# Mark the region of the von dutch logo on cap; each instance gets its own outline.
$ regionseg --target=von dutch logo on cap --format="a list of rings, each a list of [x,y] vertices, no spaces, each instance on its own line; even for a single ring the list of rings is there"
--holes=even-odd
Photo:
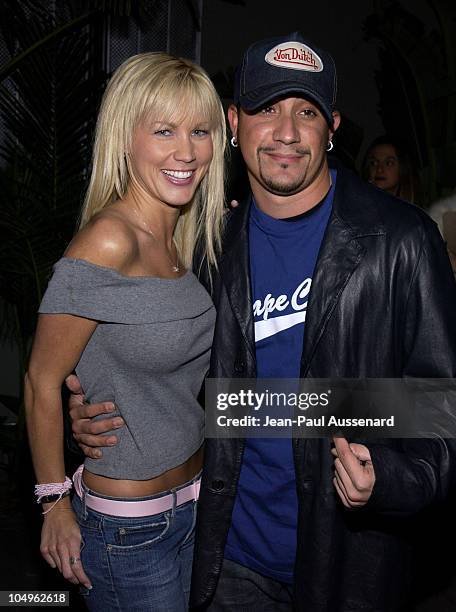
[[[265,55],[265,61],[274,66],[297,70],[313,72],[319,72],[323,71],[323,62],[316,52],[306,45],[302,43],[293,41],[288,41],[275,46]]]

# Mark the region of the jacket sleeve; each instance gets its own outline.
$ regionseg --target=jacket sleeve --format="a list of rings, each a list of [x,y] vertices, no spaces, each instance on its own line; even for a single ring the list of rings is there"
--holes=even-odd
[[[454,378],[456,374],[456,287],[445,246],[433,221],[423,218],[420,234],[420,249],[411,274],[405,308],[403,335],[403,377]],[[366,507],[382,513],[403,515],[417,512],[433,502],[444,500],[456,482],[456,439],[433,438],[429,439],[406,439],[396,440],[394,446],[368,443],[376,477],[376,482],[370,499]],[[407,279],[403,277],[402,282],[406,283]]]

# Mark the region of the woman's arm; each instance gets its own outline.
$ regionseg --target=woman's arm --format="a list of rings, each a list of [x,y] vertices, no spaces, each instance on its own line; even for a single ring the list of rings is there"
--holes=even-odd
[[[96,327],[96,322],[85,318],[63,314],[40,315],[30,361],[29,369],[25,381],[25,401],[27,426],[34,467],[38,483],[65,482],[65,471],[63,453],[63,421],[61,397],[61,386],[66,376],[73,370]],[[48,563],[53,567],[57,566],[66,578],[75,584],[79,582],[90,588],[90,581],[84,572],[81,563],[70,565],[70,557],[79,558],[81,538],[79,529],[68,496],[60,501],[56,505],[44,518],[41,543],[41,552]],[[44,511],[53,505],[43,504]]]
[[[38,483],[65,482],[65,471],[63,453],[63,419],[61,399],[61,387],[65,378],[72,372],[97,325],[96,321],[84,317],[67,314],[41,314],[39,318],[27,376],[25,382],[26,412],[28,432],[33,462]],[[128,267],[134,255],[136,247],[133,234],[120,218],[107,214],[96,217],[74,237],[65,254],[67,257],[85,260],[97,265],[110,267],[120,272],[128,272]],[[80,582],[89,587],[90,582],[83,570],[80,562],[70,565],[70,557],[79,558],[81,538],[79,529],[68,496],[60,501],[44,518],[41,545],[41,552],[48,563],[53,567],[57,566],[66,578],[75,583]],[[43,504],[44,510],[51,508],[52,504]]]

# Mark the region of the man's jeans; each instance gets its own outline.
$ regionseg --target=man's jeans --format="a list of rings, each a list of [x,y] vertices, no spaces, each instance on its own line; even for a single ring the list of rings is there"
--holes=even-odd
[[[93,585],[92,590],[81,589],[84,600],[89,610],[98,612],[183,612],[188,609],[196,514],[196,502],[191,501],[160,514],[139,518],[114,517],[96,512],[85,506],[84,501],[75,495],[73,501],[73,507],[80,525],[83,542],[80,555],[82,564]],[[170,492],[166,492],[144,499],[157,498]]]
[[[292,586],[264,576],[248,568],[229,560],[224,559],[214,599],[206,610],[213,612],[289,612],[293,609],[292,602]]]

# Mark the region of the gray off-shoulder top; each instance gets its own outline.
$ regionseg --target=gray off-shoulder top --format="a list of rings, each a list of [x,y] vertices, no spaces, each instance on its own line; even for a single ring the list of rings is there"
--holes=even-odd
[[[191,271],[176,279],[124,276],[113,269],[96,265],[83,260],[63,257],[57,263],[38,312],[49,314],[65,313],[95,320],[99,323],[82,354],[76,369],[88,402],[112,401],[127,425],[115,431],[119,441],[116,446],[104,448],[101,460],[86,459],[85,466],[93,473],[118,479],[142,480],[152,478],[183,463],[201,446],[204,436],[204,416],[197,397],[208,369],[215,317],[215,310],[209,295]]]

